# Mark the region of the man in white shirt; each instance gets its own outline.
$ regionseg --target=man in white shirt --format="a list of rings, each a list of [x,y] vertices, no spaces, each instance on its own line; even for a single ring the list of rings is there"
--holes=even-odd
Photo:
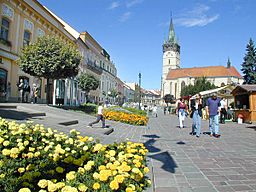
[[[98,111],[97,115],[97,119],[93,122],[89,123],[87,127],[92,127],[92,125],[98,123],[101,119],[102,123],[102,128],[106,128],[105,123],[105,119],[103,115],[103,105],[102,107],[103,103],[101,102],[99,102]]]

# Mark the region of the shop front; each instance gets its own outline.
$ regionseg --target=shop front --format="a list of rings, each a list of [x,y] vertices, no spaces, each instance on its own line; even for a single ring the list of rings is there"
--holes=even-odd
[[[234,105],[235,119],[237,120],[238,118],[242,119],[243,122],[249,123],[256,122],[256,84],[252,84],[254,85],[240,85],[235,88],[232,92],[232,93],[234,97]]]

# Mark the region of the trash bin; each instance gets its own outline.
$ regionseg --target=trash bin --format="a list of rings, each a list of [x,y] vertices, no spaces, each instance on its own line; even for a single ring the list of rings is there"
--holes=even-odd
[[[244,118],[242,114],[238,114],[238,124],[242,124],[243,122],[243,118]]]

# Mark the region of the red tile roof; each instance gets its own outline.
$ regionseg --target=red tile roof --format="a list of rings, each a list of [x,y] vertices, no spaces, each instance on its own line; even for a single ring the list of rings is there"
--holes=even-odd
[[[171,69],[167,76],[167,80],[175,79],[183,77],[195,77],[193,78],[200,77],[235,77],[242,78],[242,77],[235,67],[232,66],[229,68],[222,66],[209,66],[207,67],[203,67],[185,68],[175,69]]]

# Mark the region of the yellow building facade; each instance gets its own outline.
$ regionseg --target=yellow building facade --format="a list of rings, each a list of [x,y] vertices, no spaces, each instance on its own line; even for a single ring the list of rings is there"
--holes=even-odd
[[[21,79],[28,81],[31,88],[34,83],[39,87],[39,94],[40,102],[46,102],[46,79],[33,77],[23,72],[19,67],[16,62],[23,47],[35,41],[39,37],[45,35],[56,35],[65,41],[76,45],[76,39],[64,29],[64,25],[60,22],[46,9],[36,0],[24,0],[20,1],[16,0],[0,0],[0,23],[1,27],[0,40],[0,101],[18,101],[18,87],[17,85]],[[53,84],[49,86],[53,93]],[[47,98],[51,100],[53,98]]]

